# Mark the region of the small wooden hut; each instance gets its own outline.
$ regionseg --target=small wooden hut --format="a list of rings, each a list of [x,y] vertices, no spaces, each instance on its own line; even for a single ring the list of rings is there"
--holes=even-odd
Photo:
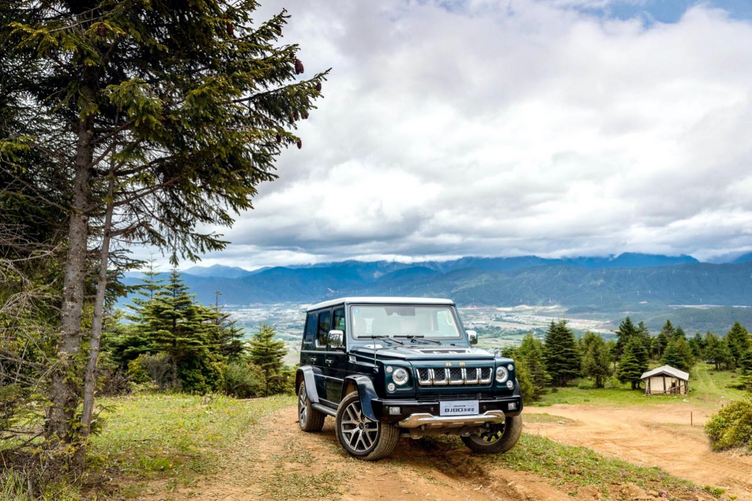
[[[645,395],[665,394],[687,395],[689,387],[688,381],[689,379],[689,374],[685,372],[667,365],[665,365],[644,373],[641,378],[645,383]]]

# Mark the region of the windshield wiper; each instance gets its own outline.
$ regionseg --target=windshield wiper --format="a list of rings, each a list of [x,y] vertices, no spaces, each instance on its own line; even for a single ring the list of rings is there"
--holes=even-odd
[[[402,345],[404,344],[403,342],[393,338],[391,336],[385,335],[369,335],[365,336],[358,336],[358,338],[364,339],[380,340],[384,340]]]
[[[398,336],[394,336],[395,338],[398,337],[403,337],[410,340],[410,341],[414,343],[417,342],[428,342],[440,345],[442,344],[440,341],[432,339],[425,338],[425,336],[423,335],[400,335]]]

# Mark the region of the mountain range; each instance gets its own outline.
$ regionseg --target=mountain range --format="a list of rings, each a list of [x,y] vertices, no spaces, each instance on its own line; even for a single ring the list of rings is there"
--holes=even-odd
[[[183,279],[202,302],[213,303],[215,291],[221,291],[223,303],[233,305],[292,302],[309,303],[344,295],[436,296],[453,298],[458,304],[506,306],[559,304],[581,313],[609,311],[660,310],[673,305],[714,305],[729,306],[752,305],[752,257],[725,264],[700,263],[690,256],[672,256],[629,253],[617,256],[552,259],[529,256],[506,258],[467,257],[450,261],[433,261],[416,263],[347,261],[294,267],[275,267],[251,271],[227,266],[195,267],[182,271]],[[126,276],[125,283],[132,285],[140,283],[138,274]]]

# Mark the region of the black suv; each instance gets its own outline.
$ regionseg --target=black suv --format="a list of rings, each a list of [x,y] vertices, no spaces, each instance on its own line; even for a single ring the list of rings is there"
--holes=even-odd
[[[341,445],[350,455],[367,460],[376,460],[391,454],[401,435],[416,439],[429,434],[457,434],[472,451],[480,453],[503,453],[512,448],[520,437],[522,403],[513,360],[499,357],[473,346],[477,341],[477,334],[462,327],[453,301],[444,299],[406,298],[343,298],[320,303],[308,309],[296,382],[300,429],[309,432],[322,430],[326,415],[336,418],[336,434]]]

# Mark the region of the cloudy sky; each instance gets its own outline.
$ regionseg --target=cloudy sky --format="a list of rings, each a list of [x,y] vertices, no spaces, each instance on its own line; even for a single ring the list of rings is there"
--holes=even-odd
[[[502,256],[533,254],[544,256],[603,255],[628,251],[674,254],[687,253],[704,260],[752,248],[752,3],[747,0],[686,1],[680,0],[497,0],[441,1],[267,0],[258,15],[261,19],[284,5],[292,16],[284,42],[299,43],[307,74],[332,67],[320,106],[299,129],[304,149],[286,151],[278,162],[278,181],[261,186],[255,210],[241,215],[232,230],[221,230],[232,243],[225,252],[205,255],[203,265],[224,264],[249,268],[348,259],[430,259],[467,255]]]

